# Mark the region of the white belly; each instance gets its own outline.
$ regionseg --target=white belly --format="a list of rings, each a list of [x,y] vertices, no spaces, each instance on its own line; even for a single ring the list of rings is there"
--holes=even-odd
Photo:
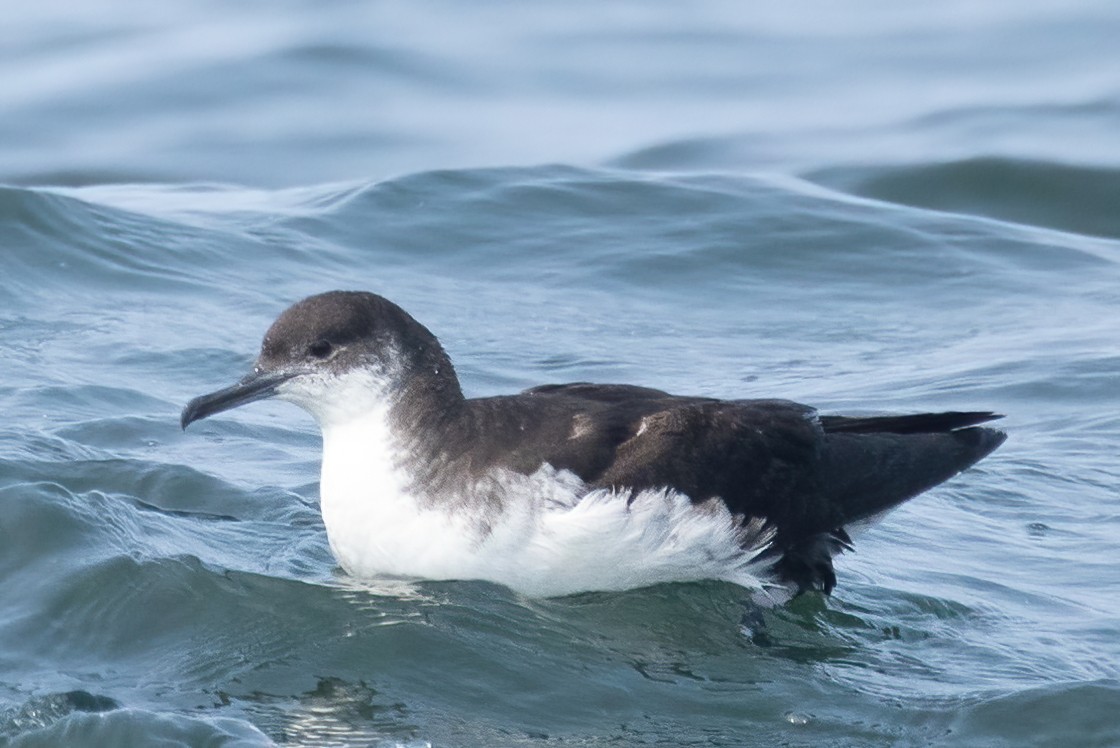
[[[502,470],[492,473],[478,486],[463,486],[461,494],[436,500],[411,494],[409,476],[396,464],[393,444],[383,412],[325,429],[321,487],[322,512],[332,551],[346,572],[363,579],[389,575],[435,579],[481,579],[503,584],[530,596],[552,596],[592,590],[621,590],[663,582],[720,578],[757,589],[769,566],[757,558],[773,537],[758,521],[744,524],[716,500],[694,506],[686,496],[670,491],[645,491],[631,500],[630,492],[590,491],[572,474],[545,466],[529,477]],[[498,498],[484,502],[482,495]]]

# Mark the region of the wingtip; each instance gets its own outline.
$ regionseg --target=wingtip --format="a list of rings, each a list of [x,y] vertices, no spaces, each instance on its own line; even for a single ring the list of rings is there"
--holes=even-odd
[[[971,439],[970,452],[971,452],[969,465],[974,464],[999,448],[1008,439],[1008,434],[1004,430],[983,426],[974,426],[953,431],[952,433]]]

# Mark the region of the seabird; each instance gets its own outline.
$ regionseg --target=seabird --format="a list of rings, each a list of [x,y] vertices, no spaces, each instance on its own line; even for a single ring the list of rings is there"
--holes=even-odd
[[[950,412],[876,416],[821,415],[809,406],[778,399],[725,400],[674,395],[641,386],[580,383],[544,385],[513,395],[465,399],[450,359],[434,335],[397,305],[373,293],[335,291],[305,298],[284,311],[266,333],[252,372],[232,386],[191,400],[181,413],[181,427],[227,409],[272,396],[298,405],[315,417],[322,432],[321,509],[331,549],[341,566],[352,576],[489,580],[530,596],[556,596],[592,590],[621,590],[660,583],[720,579],[746,586],[761,605],[778,605],[809,589],[830,593],[836,583],[832,558],[852,545],[850,532],[976,463],[1005,441],[1005,433],[979,424],[1001,417],[992,412]]]

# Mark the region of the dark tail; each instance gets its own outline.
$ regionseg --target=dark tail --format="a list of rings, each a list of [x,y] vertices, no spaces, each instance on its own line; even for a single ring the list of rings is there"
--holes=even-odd
[[[985,412],[946,413],[857,418],[831,416],[822,418],[822,426],[827,434],[826,461],[832,503],[839,511],[845,524],[878,514],[952,477],[987,456],[1005,441],[1007,435],[998,430],[974,425],[1001,418],[997,414]]]
[[[944,413],[873,417],[824,416],[819,419],[826,434],[824,461],[826,493],[823,503],[827,506],[812,527],[784,547],[774,569],[794,595],[813,588],[829,594],[836,582],[831,558],[852,545],[844,525],[871,518],[939,484],[981,460],[1004,442],[1007,436],[999,430],[975,425],[1002,417],[991,412],[952,412]]]

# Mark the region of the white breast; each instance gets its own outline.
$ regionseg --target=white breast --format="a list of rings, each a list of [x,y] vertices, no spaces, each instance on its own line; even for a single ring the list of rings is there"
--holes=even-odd
[[[399,466],[384,410],[379,409],[340,424],[331,424],[323,429],[323,457],[320,488],[322,513],[332,551],[345,570],[357,577],[372,577],[386,574],[432,578],[448,578],[452,560],[469,554],[472,543],[453,515],[423,507],[423,502],[408,492],[409,478]]]

